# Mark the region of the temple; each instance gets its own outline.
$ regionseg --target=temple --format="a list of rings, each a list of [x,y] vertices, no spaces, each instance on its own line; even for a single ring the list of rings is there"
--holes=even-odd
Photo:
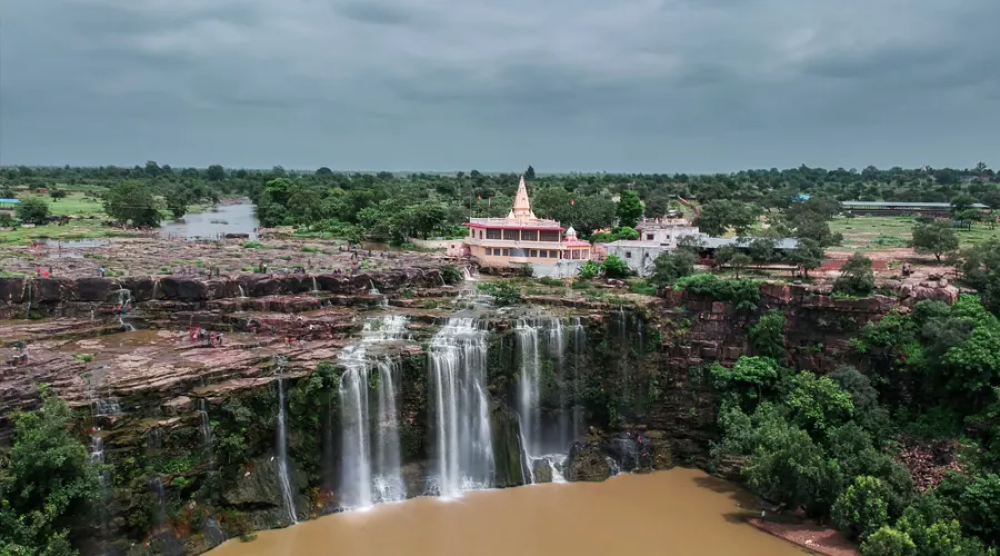
[[[475,259],[484,267],[515,267],[529,265],[540,271],[538,275],[556,275],[555,268],[573,266],[572,261],[579,263],[591,259],[590,243],[579,239],[572,227],[564,229],[558,221],[538,218],[532,211],[525,182],[522,175],[515,197],[513,207],[506,218],[469,218],[469,235],[464,242],[465,254]]]

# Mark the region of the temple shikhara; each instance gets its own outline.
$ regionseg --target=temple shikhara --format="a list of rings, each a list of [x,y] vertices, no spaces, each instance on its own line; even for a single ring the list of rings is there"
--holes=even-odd
[[[561,269],[575,268],[592,257],[590,242],[578,239],[572,227],[565,230],[558,221],[538,218],[532,211],[525,182],[522,175],[512,208],[506,218],[469,218],[469,235],[464,241],[465,254],[475,259],[484,267],[513,267],[529,265],[539,271],[537,275],[559,275]]]

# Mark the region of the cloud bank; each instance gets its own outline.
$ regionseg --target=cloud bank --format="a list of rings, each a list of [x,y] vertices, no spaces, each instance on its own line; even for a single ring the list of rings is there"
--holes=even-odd
[[[884,0],[879,2],[799,0],[637,0],[613,3],[584,0],[122,0],[35,0],[6,2],[0,9],[0,164],[135,165],[151,160],[176,166],[219,164],[236,167],[432,170],[468,169],[516,171],[531,163],[538,171],[716,171],[804,164],[832,167],[1000,164],[1000,41],[995,37],[1000,6],[996,0]]]

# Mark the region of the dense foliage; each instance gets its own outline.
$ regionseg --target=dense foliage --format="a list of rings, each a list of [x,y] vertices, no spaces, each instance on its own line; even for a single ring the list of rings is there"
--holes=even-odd
[[[785,351],[761,349],[775,341],[784,318],[773,312],[765,314],[749,333],[761,357],[741,357],[731,369],[715,364],[710,372],[723,399],[719,422],[724,435],[713,451],[720,465],[736,460],[749,488],[762,497],[789,510],[801,508],[814,517],[829,520],[861,541],[863,556],[945,554],[988,555],[1000,545],[1000,321],[971,296],[963,295],[955,305],[923,300],[910,311],[895,311],[867,325],[853,343],[865,365],[863,371],[846,367],[824,376],[784,367]],[[960,469],[929,490],[917,492],[908,470],[898,462],[898,439],[963,438]]]
[[[70,411],[64,402],[46,393],[43,388],[43,407],[38,411],[16,414],[13,445],[9,452],[0,456],[0,554],[24,556],[62,556],[76,553],[70,541],[71,526],[86,518],[90,505],[100,494],[99,466],[90,464],[86,448],[70,431],[71,419]]]

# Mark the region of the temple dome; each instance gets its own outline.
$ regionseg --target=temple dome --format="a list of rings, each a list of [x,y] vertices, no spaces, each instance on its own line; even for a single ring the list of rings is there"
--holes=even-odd
[[[571,225],[565,232],[565,237],[569,239],[571,238],[575,239],[577,235],[577,233],[574,228]]]

